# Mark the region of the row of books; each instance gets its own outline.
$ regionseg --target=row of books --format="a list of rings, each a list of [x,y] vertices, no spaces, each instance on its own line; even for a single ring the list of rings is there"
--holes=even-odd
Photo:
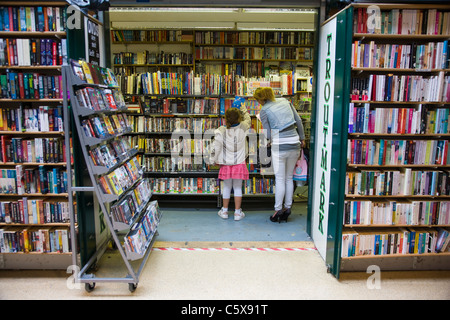
[[[65,228],[56,227],[52,228],[42,228],[30,227],[26,228],[18,227],[9,227],[0,229],[0,253],[31,253],[29,252],[37,253],[67,253],[71,252],[70,235],[70,231]]]
[[[351,139],[348,144],[347,160],[349,164],[380,165],[450,165],[449,146],[449,141],[437,140],[388,140],[384,139],[376,140],[367,140]]]
[[[39,166],[39,168],[23,168],[20,164],[14,169],[0,169],[0,194],[7,194],[16,195],[41,193],[45,194],[49,193],[54,194],[58,194],[67,192],[67,173],[58,168],[47,168],[43,166]]]
[[[35,73],[31,73],[13,72],[9,70],[4,74],[0,75],[0,97],[8,99],[62,99],[63,96],[62,75],[46,75]]]
[[[30,31],[34,32],[38,31],[42,32],[47,31],[64,31],[66,26],[67,16],[65,8],[61,7],[43,6],[0,6],[0,30],[7,31]]]
[[[16,201],[0,201],[0,223],[38,224],[55,223],[64,223],[70,221],[68,202],[50,201],[43,199],[30,199],[25,197]]]
[[[213,95],[228,94],[242,96],[251,96],[256,88],[262,86],[270,86],[274,91],[275,95],[289,95],[295,92],[296,85],[295,76],[291,73],[281,75],[277,77],[273,76],[269,79],[263,78],[250,78],[232,75],[204,74],[194,75],[193,71],[184,73],[163,72],[159,71],[151,73],[149,72],[145,73],[128,75],[118,75],[118,79],[121,90],[125,94],[138,94],[151,95],[155,94],[174,95]]]
[[[427,44],[378,44],[373,41],[366,43],[359,41],[355,41],[352,45],[352,67],[375,68],[388,68],[405,69],[410,68],[418,70],[443,69],[449,68],[449,44],[447,40],[443,42],[430,42]]]
[[[450,195],[450,178],[448,172],[432,171],[413,171],[408,167],[405,172],[395,171],[389,171],[383,172],[375,171],[347,172],[346,179],[346,194],[351,195],[378,195],[382,196],[387,195],[430,195],[435,196],[446,195]]]
[[[180,140],[177,138],[169,139],[171,138],[146,138],[144,136],[139,138],[138,145],[139,151],[147,153],[173,153],[181,156],[185,155],[198,154],[200,155],[207,150],[209,150],[210,139],[192,139],[188,138]]]
[[[367,78],[352,78],[352,96],[355,94],[362,97],[362,100],[377,101],[401,101],[406,102],[411,101],[442,102],[446,102],[450,101],[450,76],[446,76],[442,70],[438,75],[432,75],[428,77],[412,75],[395,75],[391,74],[385,75],[378,75],[372,74]]]
[[[184,52],[174,53],[169,53],[162,51],[157,53],[146,50],[137,53],[131,52],[121,52],[113,54],[113,60],[114,64],[132,64],[136,65],[157,64],[177,65],[182,64],[193,64],[193,55]]]
[[[90,149],[89,154],[92,161],[95,166],[102,166],[110,168],[121,162],[130,155],[133,149],[132,149],[127,140],[121,139],[111,141],[105,144],[100,145]]]
[[[125,100],[122,94],[119,90],[111,89],[86,87],[80,89],[75,92],[79,105],[82,107],[97,111],[114,110],[120,110],[126,108]]]
[[[400,202],[396,201],[382,202],[360,201],[345,201],[344,208],[344,224],[349,225],[420,225],[428,226],[431,225],[450,225],[450,202],[424,201]]]
[[[275,179],[273,178],[263,178],[253,177],[248,180],[244,180],[243,183],[243,194],[249,195],[250,194],[275,194]],[[220,182],[223,184],[223,181]],[[222,189],[222,184],[221,187]]]
[[[198,177],[176,177],[170,178],[165,177],[161,178],[149,178],[150,184],[152,188],[154,194],[216,194],[219,192],[218,179],[216,178]]]
[[[343,231],[342,237],[341,258],[350,257],[365,256],[369,255],[374,256],[381,256],[399,254],[405,255],[410,254],[422,254],[444,252],[448,252],[448,241],[449,237],[447,228],[438,228],[420,229],[407,227],[409,228],[400,228],[396,230],[362,231],[356,231],[352,229]]]
[[[38,168],[25,168],[21,165],[17,165],[15,170],[11,169],[12,174],[16,173],[16,193],[20,195],[25,194],[41,193],[42,194],[59,194],[68,192],[67,177],[67,173],[65,170],[58,167],[53,167],[55,168],[40,165]]]
[[[199,114],[217,114],[221,113],[222,101],[224,105],[225,102],[218,98],[196,99],[178,99],[168,98],[156,99],[145,96],[139,100],[141,109],[144,114],[171,114],[176,113]]]
[[[152,191],[148,179],[143,179],[145,180],[140,181],[134,190],[126,195],[125,197],[111,207],[111,216],[113,217],[114,221],[123,223],[130,224],[135,216],[139,214],[145,207],[151,197]]]
[[[116,78],[114,74],[110,69],[101,67],[87,62],[83,60],[75,60],[71,59],[70,62],[74,73],[79,79],[88,84],[92,84],[101,85],[112,87],[117,87],[118,83]]]
[[[124,133],[129,131],[129,127],[126,114],[116,113],[118,114],[104,115],[90,118],[82,120],[82,127],[87,138],[88,137],[92,137],[101,139],[113,137],[113,136]]]
[[[5,131],[28,132],[60,132],[64,131],[63,111],[62,106],[46,106],[32,107],[21,103],[17,109],[7,108],[0,108],[0,130]]]
[[[377,133],[400,134],[446,134],[450,133],[450,128],[448,124],[450,119],[450,110],[442,108],[430,109],[422,108],[422,105],[418,105],[417,108],[380,108],[370,109],[370,104],[365,104],[360,107],[354,105],[354,103],[350,103],[349,108],[349,122],[348,133]]]
[[[293,31],[257,31],[253,32],[249,31],[243,31],[239,32],[235,31],[204,31],[200,32],[195,32],[195,43],[198,44],[271,44],[294,45],[314,45],[314,32],[302,31],[297,32]]]
[[[27,138],[13,137],[6,135],[2,135],[0,138],[0,148],[1,152],[0,157],[0,161],[4,162],[25,163],[58,163],[66,161],[65,152],[65,144],[63,138]]]
[[[192,31],[182,30],[111,30],[111,35],[113,42],[170,42],[193,41],[193,35]]]
[[[120,166],[110,173],[106,175],[102,176],[97,179],[100,187],[102,191],[106,194],[121,195],[125,192],[137,181],[141,178],[143,173],[140,164],[135,156],[128,161],[124,164]]]
[[[217,166],[212,166],[206,162],[201,156],[192,160],[191,157],[182,157],[154,156],[150,156],[144,155],[142,158],[141,163],[144,168],[146,173],[169,172],[175,173],[178,172],[206,172],[217,171]]]
[[[450,12],[446,11],[442,11],[435,9],[393,9],[389,11],[380,11],[372,14],[371,8],[357,8],[354,13],[353,30],[354,33],[386,34],[423,35],[450,35]]]
[[[157,132],[164,133],[182,133],[186,132],[203,133],[207,131],[215,130],[225,123],[222,118],[213,117],[209,118],[191,117],[166,118],[137,116],[129,116],[128,119],[131,127],[135,129],[134,132],[143,133]]]
[[[305,57],[305,48],[308,52],[309,60],[313,59],[312,56],[309,52],[313,49],[311,48],[271,47],[202,47],[195,47],[195,59],[237,59],[260,60],[264,59],[273,60],[300,60],[300,53],[301,51]]]
[[[0,66],[60,66],[67,62],[66,39],[57,40],[51,39],[0,39]]]
[[[152,201],[147,208],[146,211],[133,230],[126,235],[124,239],[124,243],[126,251],[131,253],[132,252],[141,255],[145,254],[149,244],[155,233],[162,214],[157,201]]]

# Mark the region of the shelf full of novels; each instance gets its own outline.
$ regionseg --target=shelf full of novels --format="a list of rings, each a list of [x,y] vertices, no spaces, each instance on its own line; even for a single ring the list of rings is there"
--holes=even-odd
[[[0,5],[0,92],[0,165],[1,177],[0,206],[0,268],[13,269],[65,269],[71,264],[72,244],[70,226],[77,223],[70,215],[68,196],[66,147],[70,146],[70,142],[65,135],[65,119],[63,107],[63,97],[61,68],[66,62],[65,2],[39,3],[28,1],[21,2],[3,1]]]
[[[63,69],[67,84],[70,93],[72,110],[84,157],[92,184],[92,189],[98,198],[101,209],[105,214],[105,221],[110,230],[114,243],[117,248],[128,271],[128,275],[122,278],[102,278],[86,273],[101,253],[99,249],[82,268],[78,276],[78,281],[85,283],[86,291],[92,291],[96,282],[124,282],[129,284],[130,291],[135,291],[141,272],[147,260],[156,237],[158,224],[161,216],[161,212],[156,201],[151,201],[152,193],[148,179],[144,178],[142,168],[136,158],[137,149],[122,137],[130,131],[126,114],[124,112],[127,108],[112,71],[105,68],[101,68],[81,60],[71,60],[70,65]],[[137,260],[142,260],[136,272],[131,262]],[[78,191],[76,187],[72,191]]]
[[[273,195],[273,177],[267,169],[261,167],[259,148],[260,141],[258,137],[262,132],[261,124],[256,116],[259,112],[261,106],[251,97],[254,89],[261,86],[272,86],[277,96],[285,96],[289,99],[297,99],[296,105],[300,105],[300,101],[293,88],[294,79],[289,75],[282,75],[283,81],[268,81],[264,79],[258,80],[212,74],[194,76],[193,72],[182,74],[175,74],[166,79],[166,73],[138,74],[131,82],[119,77],[119,82],[124,92],[128,92],[129,96],[137,97],[140,106],[138,114],[129,114],[128,120],[133,129],[128,136],[133,145],[137,145],[142,156],[141,163],[146,169],[146,175],[150,177],[155,195],[209,195],[218,196],[220,192],[220,185],[217,180],[218,166],[209,163],[211,145],[214,137],[214,130],[224,123],[224,113],[232,104],[236,95],[245,98],[245,104],[252,118],[252,126],[248,136],[249,156],[247,165],[252,178],[243,185],[243,194],[248,197]],[[129,87],[130,82],[139,84]]]
[[[449,155],[450,131],[450,67],[449,63],[450,17],[450,5],[425,6],[417,4],[404,7],[393,5],[374,5],[379,9],[375,14],[379,23],[371,24],[368,17],[373,14],[373,7],[362,5],[353,5],[353,42],[351,46],[351,92],[348,117],[348,144],[341,254],[341,269],[351,268],[351,263],[359,259],[380,262],[386,258],[419,257],[429,257],[437,261],[449,253],[450,209],[450,159]],[[401,268],[411,269],[412,264],[407,262]]]
[[[161,70],[165,68],[191,70],[199,74],[213,73],[218,74],[236,74],[248,77],[258,77],[263,76],[267,69],[280,69],[280,63],[300,63],[311,64],[313,59],[314,41],[314,32],[304,31],[221,31],[213,30],[209,31],[189,30],[112,30],[111,35],[113,48],[114,68],[116,74],[131,74],[136,72],[137,68],[151,68]]]

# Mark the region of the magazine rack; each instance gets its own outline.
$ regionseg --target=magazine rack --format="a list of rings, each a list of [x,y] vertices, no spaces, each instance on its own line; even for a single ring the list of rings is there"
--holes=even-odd
[[[136,157],[137,150],[129,146],[125,139],[120,137],[129,132],[127,117],[121,114],[127,108],[114,76],[110,70],[94,66],[83,61],[72,60],[70,66],[64,66],[62,71],[65,85],[64,108],[73,114],[74,121],[79,139],[83,155],[92,183],[92,187],[80,187],[74,186],[70,164],[68,164],[69,201],[73,204],[73,197],[76,192],[94,192],[96,196],[115,245],[128,271],[127,276],[120,278],[104,278],[86,273],[102,254],[105,248],[96,248],[95,252],[75,276],[75,282],[85,283],[85,291],[92,292],[97,282],[121,282],[129,284],[129,289],[132,293],[137,287],[140,275],[149,256],[157,234],[157,228],[161,215],[157,201],[150,201],[152,194],[149,181],[143,177],[143,171]],[[131,261],[142,259],[137,271],[131,266]],[[125,237],[120,240],[118,232],[126,232]],[[75,265],[77,251],[73,249],[74,255],[73,260]],[[75,239],[75,228],[71,228],[73,239]],[[71,99],[69,108],[68,93]]]

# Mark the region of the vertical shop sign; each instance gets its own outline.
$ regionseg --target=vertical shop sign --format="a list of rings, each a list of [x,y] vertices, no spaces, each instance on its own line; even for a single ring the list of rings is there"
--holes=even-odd
[[[92,20],[85,16],[85,29],[86,57],[86,61],[95,65],[102,66],[102,45],[101,41],[102,37],[102,26],[96,22]]]
[[[323,258],[326,259],[327,243],[327,234],[330,198],[331,167],[333,122],[334,104],[335,71],[336,29],[336,17],[321,27],[320,35],[318,67],[318,75],[316,117],[316,123],[315,134],[316,138],[315,147],[315,168],[313,184],[314,188],[313,192],[312,211],[312,237],[316,247]]]

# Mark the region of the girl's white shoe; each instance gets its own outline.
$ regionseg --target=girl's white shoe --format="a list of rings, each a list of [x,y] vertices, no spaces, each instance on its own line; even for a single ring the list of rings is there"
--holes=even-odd
[[[235,211],[234,216],[234,220],[237,221],[242,220],[245,216],[246,215],[242,212],[241,208],[239,211]]]
[[[226,212],[222,207],[218,212],[218,214],[221,218],[226,219],[228,219],[228,209]]]

